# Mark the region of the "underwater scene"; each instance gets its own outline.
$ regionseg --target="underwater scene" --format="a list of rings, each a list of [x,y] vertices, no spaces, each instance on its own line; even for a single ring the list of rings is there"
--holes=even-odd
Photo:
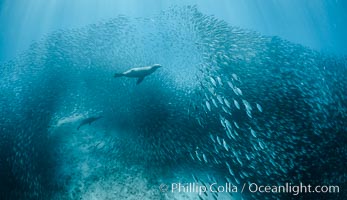
[[[74,1],[43,0],[19,1],[0,0],[0,200],[214,200],[287,199],[347,199],[347,27],[347,2],[334,0],[291,1],[287,0],[173,1],[151,0],[147,2],[130,0]],[[321,23],[333,29],[325,30]],[[309,27],[302,30],[297,27]]]

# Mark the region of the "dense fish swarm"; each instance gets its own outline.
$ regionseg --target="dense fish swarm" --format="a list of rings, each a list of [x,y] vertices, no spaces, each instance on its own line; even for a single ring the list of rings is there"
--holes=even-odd
[[[329,56],[275,37],[266,37],[254,32],[231,26],[225,22],[199,12],[196,7],[173,7],[150,18],[139,18],[133,19],[123,16],[79,29],[58,31],[33,44],[27,52],[0,66],[0,199],[208,199],[292,199],[293,194],[231,193],[227,194],[209,193],[200,194],[162,193],[158,190],[160,183],[193,182],[202,185],[228,182],[238,186],[247,183],[282,185],[287,182],[295,184],[302,182],[314,185],[338,185],[342,188],[347,188],[347,173],[345,167],[347,163],[347,59]],[[151,65],[159,62],[163,67],[149,77],[140,85],[129,79],[113,79],[112,74],[137,66]],[[77,129],[79,122],[89,116],[104,116],[92,124]],[[300,199],[322,199],[322,194],[300,194]],[[328,198],[347,198],[345,191],[337,194],[323,194]]]

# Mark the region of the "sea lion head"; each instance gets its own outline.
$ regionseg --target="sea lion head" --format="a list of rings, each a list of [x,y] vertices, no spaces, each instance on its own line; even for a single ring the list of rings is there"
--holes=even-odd
[[[151,67],[154,69],[157,69],[162,67],[163,66],[159,64],[155,64]]]

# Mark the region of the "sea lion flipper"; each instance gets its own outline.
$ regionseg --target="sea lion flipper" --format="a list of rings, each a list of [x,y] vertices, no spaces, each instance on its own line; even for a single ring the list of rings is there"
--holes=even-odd
[[[144,79],[144,77],[139,77],[141,78],[138,78],[136,85],[140,84]]]

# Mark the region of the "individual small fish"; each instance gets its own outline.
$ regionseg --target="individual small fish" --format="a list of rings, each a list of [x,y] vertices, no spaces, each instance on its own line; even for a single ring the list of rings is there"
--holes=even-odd
[[[232,130],[232,126],[230,122],[228,121],[230,120],[225,119],[224,121],[227,129],[228,129]]]
[[[197,151],[195,151],[197,159],[201,162],[201,159]]]
[[[235,90],[236,94],[242,96],[243,94],[240,88],[236,87]]]
[[[211,100],[213,104],[217,109],[218,107],[218,106],[214,98],[211,98]]]
[[[226,143],[224,139],[223,140],[223,147],[227,150],[225,151],[229,151],[229,150]]]
[[[261,149],[264,149],[264,147],[261,141],[258,141],[258,143]]]
[[[219,85],[223,86],[223,84],[221,78],[218,76],[216,77]]]
[[[192,175],[194,180],[197,184],[199,181],[199,180],[193,173]]]
[[[237,129],[239,129],[240,128],[237,122],[234,121],[234,124]]]
[[[189,154],[193,161],[194,160],[195,160],[192,154],[191,153],[190,151]]]
[[[215,142],[215,141],[212,134],[208,135],[210,136],[210,138],[213,142],[214,144]]]
[[[260,106],[257,102],[256,106],[259,111],[259,112],[263,112],[263,110],[261,106],[261,104]]]
[[[233,79],[238,81],[239,79],[237,75],[233,73],[232,76]]]
[[[217,95],[217,99],[219,102],[219,103],[223,105],[224,103],[224,102],[221,96],[219,95]]]
[[[240,109],[240,106],[238,102],[236,102],[238,101],[234,99],[234,104],[237,109]]]
[[[208,110],[211,111],[211,107],[209,102],[207,100],[205,103]]]
[[[230,110],[229,112],[228,109],[223,106],[222,105],[222,110],[226,113],[231,115],[231,114]]]
[[[242,103],[243,103],[246,109],[246,110],[250,110],[251,112],[252,108],[250,104],[247,100],[242,99]]]
[[[229,81],[227,81],[228,86],[232,89],[234,88],[234,85]]]
[[[217,85],[217,84],[213,77],[210,77],[210,81],[212,84],[212,85],[216,87]]]
[[[231,108],[230,102],[228,100],[224,98],[224,102],[228,108]]]
[[[208,163],[207,159],[204,153],[203,155],[203,161],[204,159],[205,163]]]
[[[235,175],[229,164],[230,163],[225,162],[226,165],[230,174],[230,175],[234,177]],[[229,180],[228,182],[230,183]]]
[[[246,113],[248,116],[248,117],[252,118],[252,114],[250,110],[247,110]]]
[[[241,166],[243,166],[243,164],[238,155],[236,158],[236,159]]]
[[[252,136],[256,138],[257,136],[255,131],[251,128],[250,129]]]
[[[217,135],[217,141],[220,146],[221,144],[221,142],[219,137]]]
[[[220,122],[223,127],[226,128],[225,122],[225,118],[221,115],[219,115],[220,119]]]

